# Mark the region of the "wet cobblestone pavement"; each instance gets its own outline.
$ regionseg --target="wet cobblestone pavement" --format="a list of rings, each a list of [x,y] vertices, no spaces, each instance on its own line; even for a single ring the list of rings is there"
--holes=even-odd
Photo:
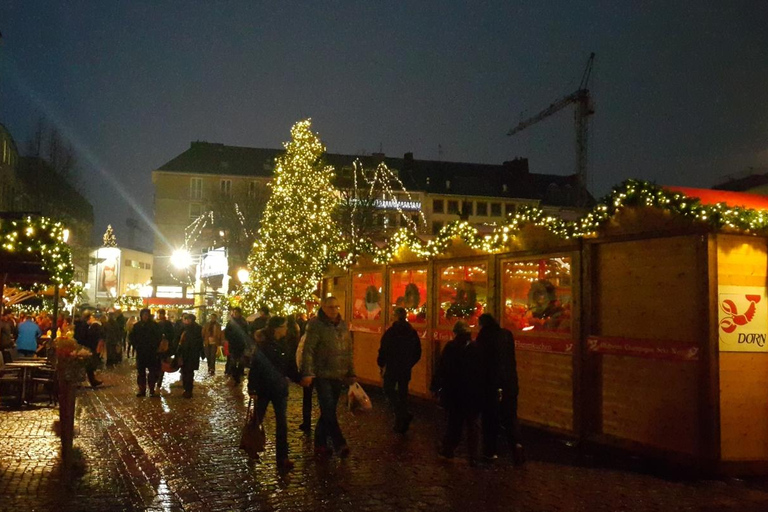
[[[104,386],[97,390],[83,388],[78,395],[75,446],[81,449],[85,466],[79,475],[63,479],[58,462],[58,439],[51,428],[58,410],[46,407],[0,411],[0,510],[26,511],[37,510],[75,511],[84,510],[225,510],[390,511],[394,510],[549,511],[768,511],[768,491],[730,481],[673,481],[633,471],[582,467],[558,461],[558,453],[539,451],[534,443],[529,446],[529,463],[518,469],[503,459],[492,465],[472,468],[461,458],[447,463],[436,458],[436,442],[443,428],[440,410],[428,403],[414,403],[416,418],[407,437],[394,435],[381,397],[372,392],[375,411],[356,415],[340,410],[340,421],[353,453],[348,460],[315,461],[311,442],[300,432],[301,389],[292,385],[289,406],[289,438],[295,470],[281,477],[274,462],[274,419],[270,408],[265,419],[269,444],[261,462],[250,461],[237,447],[248,398],[243,389],[226,386],[221,364],[214,379],[198,371],[193,400],[182,399],[178,373],[166,375],[161,398],[135,398],[134,374],[129,362],[102,373]]]

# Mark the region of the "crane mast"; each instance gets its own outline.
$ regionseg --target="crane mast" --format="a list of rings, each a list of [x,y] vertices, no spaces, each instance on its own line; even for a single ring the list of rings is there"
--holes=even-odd
[[[586,176],[588,160],[588,119],[594,112],[588,85],[593,65],[595,54],[591,52],[578,89],[574,92],[556,101],[536,115],[522,121],[508,131],[507,135],[511,136],[545,119],[572,104],[575,105],[574,117],[576,136],[576,174],[578,183],[577,198],[577,206],[582,207],[586,206],[587,200],[586,186],[587,182]]]

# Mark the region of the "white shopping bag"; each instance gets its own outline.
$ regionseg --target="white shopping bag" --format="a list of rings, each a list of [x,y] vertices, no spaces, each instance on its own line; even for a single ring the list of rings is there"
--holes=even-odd
[[[356,408],[365,411],[370,411],[373,407],[370,399],[362,387],[358,383],[354,383],[349,387],[348,396],[348,407],[350,411]]]

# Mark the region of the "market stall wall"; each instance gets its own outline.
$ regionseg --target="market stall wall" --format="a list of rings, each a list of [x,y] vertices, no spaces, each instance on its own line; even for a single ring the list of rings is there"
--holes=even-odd
[[[574,297],[574,280],[573,253],[502,258],[499,265],[500,292],[501,296],[500,321],[503,327],[510,329],[515,334],[517,367],[520,389],[518,408],[519,418],[528,423],[570,433],[574,431],[573,396],[573,366],[574,328],[574,313],[578,314]]]
[[[699,296],[700,256],[698,236],[671,237],[596,244],[593,284],[592,335],[588,341],[590,357],[598,359],[597,367],[601,373],[600,386],[600,432],[615,438],[675,452],[697,454],[700,446],[699,411],[699,370],[696,355],[703,323],[707,321],[701,314],[700,302],[707,298]]]
[[[767,241],[762,238],[728,235],[717,235],[718,311],[720,402],[721,460],[726,461],[743,461],[768,460],[768,349],[763,340],[762,347],[757,343],[746,343],[747,336],[738,337],[742,330],[765,335],[768,330],[768,305],[766,301],[766,287],[768,264],[768,252]],[[748,318],[750,304],[749,297],[754,294],[760,296],[760,300],[756,302],[752,317]],[[737,310],[727,310],[726,300],[731,300]],[[740,325],[730,321],[741,317],[745,324]],[[724,328],[733,332],[725,333]]]

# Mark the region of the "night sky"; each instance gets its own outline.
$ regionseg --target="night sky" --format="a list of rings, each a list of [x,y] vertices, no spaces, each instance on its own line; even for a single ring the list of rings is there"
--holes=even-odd
[[[509,139],[505,133],[525,115],[532,115],[577,88],[590,51],[597,53],[591,85],[596,112],[591,121],[589,184],[593,194],[602,195],[619,182],[632,176],[665,184],[706,187],[728,174],[768,164],[768,2],[758,1],[509,1],[326,1],[322,2],[190,1],[70,1],[1,0],[0,5],[0,117],[22,149],[39,116],[44,115],[76,145],[96,217],[95,234],[112,222],[119,240],[127,217],[152,219],[151,171],[187,149],[192,139],[255,147],[280,147],[294,122],[308,116],[330,152],[355,154],[380,151],[396,157],[411,150],[416,158],[498,164],[517,156],[529,157],[532,172],[570,174],[575,169],[573,107]],[[152,248],[148,229],[143,246]]]

